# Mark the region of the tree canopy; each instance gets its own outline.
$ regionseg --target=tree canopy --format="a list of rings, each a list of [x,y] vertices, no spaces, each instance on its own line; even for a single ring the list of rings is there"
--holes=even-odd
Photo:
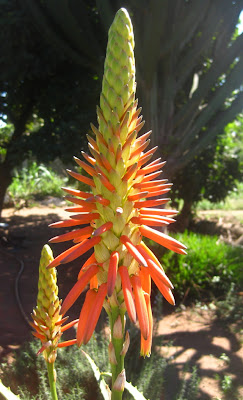
[[[232,123],[228,124],[224,130],[198,155],[193,158],[182,170],[177,173],[173,181],[172,201],[176,202],[180,199],[185,200],[177,222],[179,229],[183,230],[190,222],[193,207],[202,199],[206,199],[213,203],[224,200],[230,192],[236,189],[237,183],[242,177],[242,152],[243,148],[242,141],[242,129],[243,125],[241,115]]]
[[[168,160],[166,173],[172,177],[205,148],[242,109],[243,34],[237,36],[236,27],[243,4],[243,0],[177,0],[172,2],[168,0],[132,0],[128,1],[112,0],[50,0],[34,1],[0,0],[2,13],[0,19],[0,35],[2,46],[0,57],[0,117],[15,126],[8,141],[1,141],[6,150],[0,166],[2,193],[11,180],[11,169],[31,154],[35,155],[40,161],[48,161],[57,157],[67,160],[81,148],[85,146],[83,138],[88,129],[89,121],[95,122],[95,105],[99,103],[99,96],[107,35],[107,30],[118,8],[125,6],[131,14],[134,26],[136,45],[135,50],[139,101],[143,108],[147,129],[153,128],[152,144],[159,145],[159,152]],[[38,129],[28,130],[28,123],[34,119],[39,119]]]
[[[38,28],[35,21],[25,8],[24,2],[20,4],[17,0],[1,0],[0,35],[2,45],[0,57],[0,118],[5,122],[11,123],[14,130],[7,135],[2,133],[0,144],[2,149],[0,161],[0,210],[7,186],[11,183],[11,170],[30,156],[35,156],[39,161],[46,162],[59,157],[64,161],[70,160],[73,154],[86,145],[83,139],[88,129],[90,121],[95,119],[95,107],[98,102],[99,82],[98,73],[91,69],[88,62],[78,63],[53,44],[49,44],[42,32]],[[93,12],[95,18],[94,23],[97,27],[97,36],[99,31],[97,15]],[[34,121],[38,121],[33,129],[29,124]]]
[[[93,119],[95,114],[95,104],[97,100],[97,77],[87,64],[78,64],[54,46],[47,43],[42,34],[36,27],[34,20],[26,12],[24,5],[20,5],[18,1],[12,0],[10,1],[2,1],[1,38],[3,45],[0,57],[1,72],[0,77],[0,90],[1,94],[0,111],[1,118],[13,124],[14,132],[11,143],[11,151],[15,163],[20,162],[27,157],[30,151],[43,160],[49,160],[61,155],[65,160],[72,154],[73,150],[81,145],[80,136],[81,129],[85,133],[88,127],[86,120]],[[38,118],[40,122],[38,129],[29,130],[28,123]],[[21,153],[16,158],[14,153],[21,149]]]

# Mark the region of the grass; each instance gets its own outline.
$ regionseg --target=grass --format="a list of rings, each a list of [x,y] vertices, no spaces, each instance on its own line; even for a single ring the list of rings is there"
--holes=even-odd
[[[59,197],[63,196],[63,192],[60,188],[66,184],[67,178],[63,176],[62,177],[56,173],[50,168],[48,168],[42,164],[38,165],[36,162],[32,162],[23,167],[21,170],[15,170],[14,177],[12,182],[8,189],[8,194],[14,203],[15,207],[19,208],[17,207],[24,205],[28,206],[30,202],[36,199],[42,199],[47,196],[54,196]]]
[[[42,164],[38,164],[34,161],[29,163],[21,168],[14,171],[14,176],[11,184],[8,188],[7,193],[16,208],[20,208],[24,206],[29,206],[33,204],[35,200],[41,200],[48,196],[59,197],[63,197],[65,194],[61,188],[61,187],[69,185],[70,180],[70,186],[79,190],[90,191],[90,187],[64,174],[56,173],[53,169]],[[81,170],[81,168],[76,168],[75,166],[74,170],[85,175],[87,175],[86,171]]]

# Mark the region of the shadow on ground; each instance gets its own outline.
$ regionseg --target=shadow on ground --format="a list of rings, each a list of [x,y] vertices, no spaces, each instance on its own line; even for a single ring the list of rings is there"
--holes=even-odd
[[[180,388],[180,384],[183,374],[187,380],[191,375],[191,371],[195,365],[201,382],[199,388],[199,400],[205,400],[216,399],[219,392],[222,392],[221,384],[224,376],[230,376],[232,379],[232,388],[229,393],[225,393],[223,398],[229,400],[237,400],[242,399],[243,393],[242,379],[243,369],[243,353],[241,345],[236,334],[232,333],[218,318],[210,319],[210,323],[204,325],[203,329],[195,330],[195,326],[190,327],[190,323],[185,318],[184,321],[187,325],[183,330],[177,325],[174,333],[171,327],[170,332],[155,337],[154,341],[157,351],[161,352],[169,361],[169,366],[166,371],[165,379],[166,383],[165,399],[174,399]],[[166,327],[162,328],[164,324],[162,320],[160,323],[160,331],[167,331]],[[166,324],[166,317],[164,321]]]

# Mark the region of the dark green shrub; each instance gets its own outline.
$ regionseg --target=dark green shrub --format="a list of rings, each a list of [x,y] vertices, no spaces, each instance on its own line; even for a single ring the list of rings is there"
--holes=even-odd
[[[242,267],[243,249],[240,247],[234,247],[226,244],[218,240],[216,236],[201,235],[190,232],[175,235],[175,238],[187,245],[188,249],[188,256],[183,256],[170,252],[166,252],[161,259],[162,263],[165,267],[168,274],[173,283],[178,296],[181,300],[186,296],[194,300],[209,300],[216,297],[224,296],[230,289],[231,283],[234,282],[237,289],[243,282],[243,274]]]
[[[13,392],[20,395],[20,400],[51,400],[46,370],[46,366],[43,357],[36,357],[36,353],[39,347],[37,341],[26,344],[16,355],[16,361],[10,365],[2,364],[0,373],[0,377],[5,385],[10,387]],[[74,346],[68,348],[60,349],[55,365],[57,373],[57,386],[58,398],[64,400],[103,400],[100,390],[87,359],[83,356],[81,350]],[[131,341],[125,363],[127,380],[139,389],[144,394],[145,398],[152,400],[160,400],[166,390],[166,371],[173,373],[173,364],[168,369],[168,361],[160,354],[160,350],[154,345],[151,357],[144,359],[139,356],[140,347],[139,342],[140,335],[135,327],[131,327],[130,333]],[[101,371],[109,371],[108,356],[108,341],[101,335],[94,335],[90,342],[83,349],[88,353],[98,366]],[[176,383],[188,394],[197,392],[197,385],[188,385],[184,380]],[[126,400],[134,399],[126,389],[123,398]],[[106,378],[108,384],[110,384],[109,378]],[[181,391],[177,395],[181,395]]]

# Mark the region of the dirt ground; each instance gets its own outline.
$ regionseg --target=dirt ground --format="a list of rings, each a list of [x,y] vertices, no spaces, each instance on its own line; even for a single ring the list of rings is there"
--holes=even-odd
[[[40,206],[18,210],[10,208],[3,211],[3,221],[9,225],[0,229],[0,362],[7,356],[10,362],[15,349],[31,338],[30,330],[27,321],[33,308],[36,304],[39,259],[42,246],[54,235],[64,231],[49,229],[48,224],[67,218],[67,214],[64,210],[64,204],[47,203]],[[234,382],[235,392],[231,400],[243,400],[243,358],[242,339],[239,332],[235,332],[234,326],[226,326],[219,321],[213,309],[202,307],[182,307],[168,312],[159,323],[155,341],[162,353],[176,367],[168,371],[167,380],[171,380],[171,385],[166,385],[173,389],[170,393],[165,394],[165,400],[172,400],[178,391],[177,383],[182,376],[186,363],[190,372],[196,364],[200,377],[200,400],[207,400],[212,399],[219,400],[225,398],[220,383],[224,376],[230,376]],[[241,236],[242,228],[235,216],[227,216],[227,218],[212,216],[211,220],[200,221],[212,229],[221,224],[221,231],[229,242],[238,240]],[[64,298],[76,280],[77,272],[82,265],[83,259],[58,268],[58,278],[60,297]],[[81,300],[72,307],[69,318],[78,318]],[[65,244],[57,244],[52,246],[55,256],[66,248]],[[237,236],[231,228],[235,225],[239,231]],[[214,222],[213,218],[218,218]],[[190,375],[189,371],[186,376]]]

